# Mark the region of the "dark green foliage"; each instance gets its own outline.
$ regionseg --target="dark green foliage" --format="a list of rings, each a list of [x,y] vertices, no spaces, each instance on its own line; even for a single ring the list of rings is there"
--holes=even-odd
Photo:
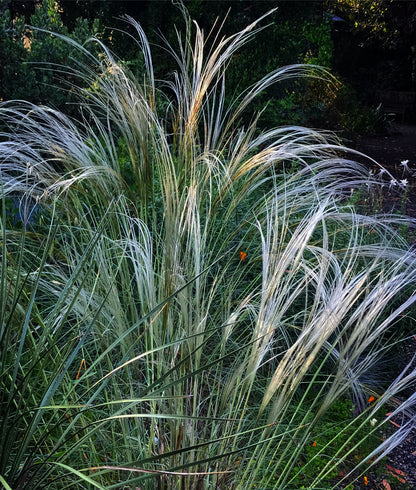
[[[64,35],[76,40],[82,44],[94,35],[98,35],[100,27],[98,21],[91,22],[85,19],[77,19],[71,32],[63,25],[58,7],[53,0],[43,0],[42,4],[38,5],[30,19],[31,27],[25,26],[25,19],[20,16],[12,18],[9,10],[4,11],[0,17],[0,100],[24,99],[36,103],[45,104],[65,110],[65,105],[70,99],[67,92],[68,86],[64,90],[58,88],[58,81],[62,88],[61,78],[68,84],[72,80],[68,72],[77,66],[80,56],[79,52],[75,53],[70,44],[57,36],[41,30],[52,31],[59,35]]]
[[[358,90],[362,102],[371,103],[376,101],[378,90],[394,90],[415,91],[415,73],[416,59],[415,38],[416,28],[415,17],[416,3],[412,1],[372,0],[340,0],[336,2],[326,2],[326,9],[342,18],[344,22],[337,22],[337,27],[334,32],[335,53],[334,65],[338,73],[347,78],[354,88]]]
[[[0,98],[7,99],[14,97],[21,98],[23,94],[24,84],[22,81],[26,79],[27,71],[27,67],[22,68],[22,62],[27,58],[27,52],[23,44],[22,38],[25,28],[23,19],[19,18],[13,23],[10,17],[10,11],[5,11],[0,18]]]
[[[236,91],[239,92],[278,67],[296,63],[314,64],[330,68],[332,60],[332,44],[330,26],[326,20],[312,15],[308,17],[304,15],[287,20],[283,19],[279,8],[273,16],[273,24],[258,35],[255,42],[247,45],[234,59],[229,68],[227,77],[228,95],[231,99]],[[315,125],[317,121],[312,119],[321,111],[327,111],[327,106],[320,99],[327,88],[321,84],[318,92],[310,82],[296,80],[273,86],[266,89],[256,102],[256,109],[264,111],[260,120],[260,127],[272,127],[286,124]]]

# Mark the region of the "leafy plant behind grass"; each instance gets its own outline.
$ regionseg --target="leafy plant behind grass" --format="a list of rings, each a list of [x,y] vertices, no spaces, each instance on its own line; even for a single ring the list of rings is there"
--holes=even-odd
[[[316,451],[309,474],[304,455],[316,436],[315,428],[333,405],[351,397],[356,408],[357,444],[366,446],[368,420],[376,418],[375,431],[386,422],[380,410],[414,381],[414,371],[404,371],[382,391],[363,382],[376,364],[400,339],[392,330],[414,301],[415,256],[390,225],[401,218],[360,216],[344,204],[351,188],[375,184],[362,166],[337,157],[338,146],[331,136],[296,126],[256,131],[256,116],[247,128],[238,125],[243,112],[266,86],[284,79],[307,75],[331,78],[322,68],[298,65],[279,68],[242,94],[230,107],[224,106],[224,78],[230,57],[256,33],[260,20],[233,36],[207,44],[202,31],[184,13],[188,26],[183,38],[178,32],[179,50],[168,47],[178,62],[178,71],[161,87],[154,81],[150,48],[139,25],[128,19],[136,29],[147,72],[145,81],[134,80],[103,45],[99,60],[68,39],[90,62],[76,74],[92,88],[80,91],[82,121],[76,124],[57,111],[20,102],[1,104],[2,118],[11,130],[1,136],[2,227],[1,334],[2,438],[0,476],[13,488],[123,487],[127,484],[144,488],[288,488],[303,478],[312,489],[326,481],[352,450],[351,424],[345,427],[345,441],[336,434],[336,453],[330,458],[323,457],[332,439]],[[6,214],[8,198],[21,195],[21,217],[27,216],[24,208],[34,201],[38,209],[33,224],[24,219],[19,229]],[[382,456],[407,435],[410,426],[404,426],[367,457]],[[413,413],[414,396],[392,411]],[[365,403],[370,394],[376,398],[372,405]],[[367,238],[369,229],[375,232],[371,243]]]
[[[2,41],[0,48],[0,100],[22,99],[37,103],[47,103],[53,107],[57,107],[68,115],[73,106],[67,103],[71,96],[71,91],[62,91],[56,85],[60,77],[70,83],[68,68],[57,72],[53,69],[58,63],[74,67],[80,62],[81,52],[72,50],[70,44],[50,32],[46,33],[43,29],[66,35],[82,44],[93,34],[98,37],[103,35],[97,18],[92,23],[85,19],[76,19],[75,25],[70,31],[63,25],[58,5],[54,0],[43,0],[39,2],[31,2],[35,12],[30,18],[30,23],[34,28],[25,25],[24,17],[14,15],[10,12],[15,9],[6,10],[11,2],[4,2],[0,14],[0,33]]]

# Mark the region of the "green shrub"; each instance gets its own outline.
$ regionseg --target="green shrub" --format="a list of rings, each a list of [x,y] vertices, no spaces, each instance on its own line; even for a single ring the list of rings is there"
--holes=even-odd
[[[54,0],[43,0],[41,4],[37,6],[30,20],[31,26],[26,26],[24,18],[20,17],[12,19],[7,9],[0,15],[0,37],[2,41],[0,48],[0,100],[6,100],[19,99],[48,105],[69,111],[65,104],[71,100],[69,96],[69,86],[72,81],[71,72],[83,58],[81,51],[74,49],[72,45],[59,36],[68,36],[81,44],[85,43],[93,35],[100,36],[100,27],[97,20],[91,23],[84,19],[78,19],[75,26],[71,32],[63,25],[57,4]],[[64,89],[61,84],[57,84],[59,79],[66,79],[67,85]]]

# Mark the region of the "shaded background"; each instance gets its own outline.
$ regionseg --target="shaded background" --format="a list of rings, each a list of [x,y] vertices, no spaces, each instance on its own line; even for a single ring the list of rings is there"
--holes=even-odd
[[[278,66],[295,63],[314,63],[328,67],[342,82],[334,92],[315,83],[296,82],[283,86],[269,88],[256,107],[261,109],[269,102],[261,122],[266,126],[292,123],[362,133],[372,133],[385,130],[381,112],[376,111],[386,91],[416,92],[416,1],[383,0],[292,1],[254,0],[190,0],[184,2],[191,15],[207,33],[216,20],[225,21],[221,33],[228,34],[236,32],[275,6],[277,10],[262,23],[270,25],[260,33],[234,59],[227,78],[227,92],[230,97]],[[53,106],[70,113],[70,92],[50,88],[61,85],[53,71],[39,70],[43,63],[71,66],[78,55],[60,39],[25,28],[27,24],[68,35],[82,44],[95,35],[111,48],[136,75],[140,76],[142,61],[133,40],[119,31],[132,30],[120,19],[127,14],[139,21],[152,43],[156,76],[164,78],[175,69],[173,61],[161,47],[161,33],[169,43],[176,47],[176,28],[183,32],[184,22],[180,9],[169,0],[2,0],[0,10],[0,100],[24,99]],[[414,101],[401,116],[404,122],[415,122]]]

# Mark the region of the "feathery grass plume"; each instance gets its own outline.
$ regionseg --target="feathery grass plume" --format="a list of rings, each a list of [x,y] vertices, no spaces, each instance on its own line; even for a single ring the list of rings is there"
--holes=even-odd
[[[187,29],[183,38],[178,32],[179,49],[167,46],[179,66],[171,78],[160,84],[154,78],[150,47],[140,26],[131,18],[145,62],[143,80],[137,80],[98,39],[102,54],[98,60],[71,39],[73,47],[82,51],[87,62],[76,74],[85,88],[80,89],[80,121],[73,121],[54,110],[20,101],[1,103],[0,172],[2,208],[0,315],[1,386],[0,477],[10,488],[63,488],[73,486],[163,488],[285,488],[326,484],[338,467],[353,472],[360,462],[353,457],[360,449],[363,461],[385,454],[406,435],[411,426],[404,426],[385,442],[375,437],[386,420],[381,412],[414,382],[415,373],[410,368],[389,379],[374,379],[374,370],[405,337],[399,327],[402,316],[413,307],[416,257],[393,227],[407,218],[361,216],[345,204],[351,187],[380,184],[362,166],[337,156],[343,150],[332,135],[296,126],[258,130],[256,114],[247,128],[240,120],[258,94],[272,83],[304,75],[332,78],[322,68],[297,65],[277,69],[225,106],[225,75],[232,55],[255,35],[266,15],[235,35],[221,38],[219,31],[210,45],[198,25],[191,23],[184,9]],[[343,417],[330,439],[314,445],[327,413],[339,402],[351,399],[356,406],[355,418]],[[12,198],[20,198],[23,218],[34,203],[33,219],[17,224],[9,210]],[[393,410],[413,415],[414,395]],[[365,404],[369,393],[377,395],[374,405]],[[380,420],[369,430],[364,430],[373,419]],[[316,452],[308,458],[310,445]]]

